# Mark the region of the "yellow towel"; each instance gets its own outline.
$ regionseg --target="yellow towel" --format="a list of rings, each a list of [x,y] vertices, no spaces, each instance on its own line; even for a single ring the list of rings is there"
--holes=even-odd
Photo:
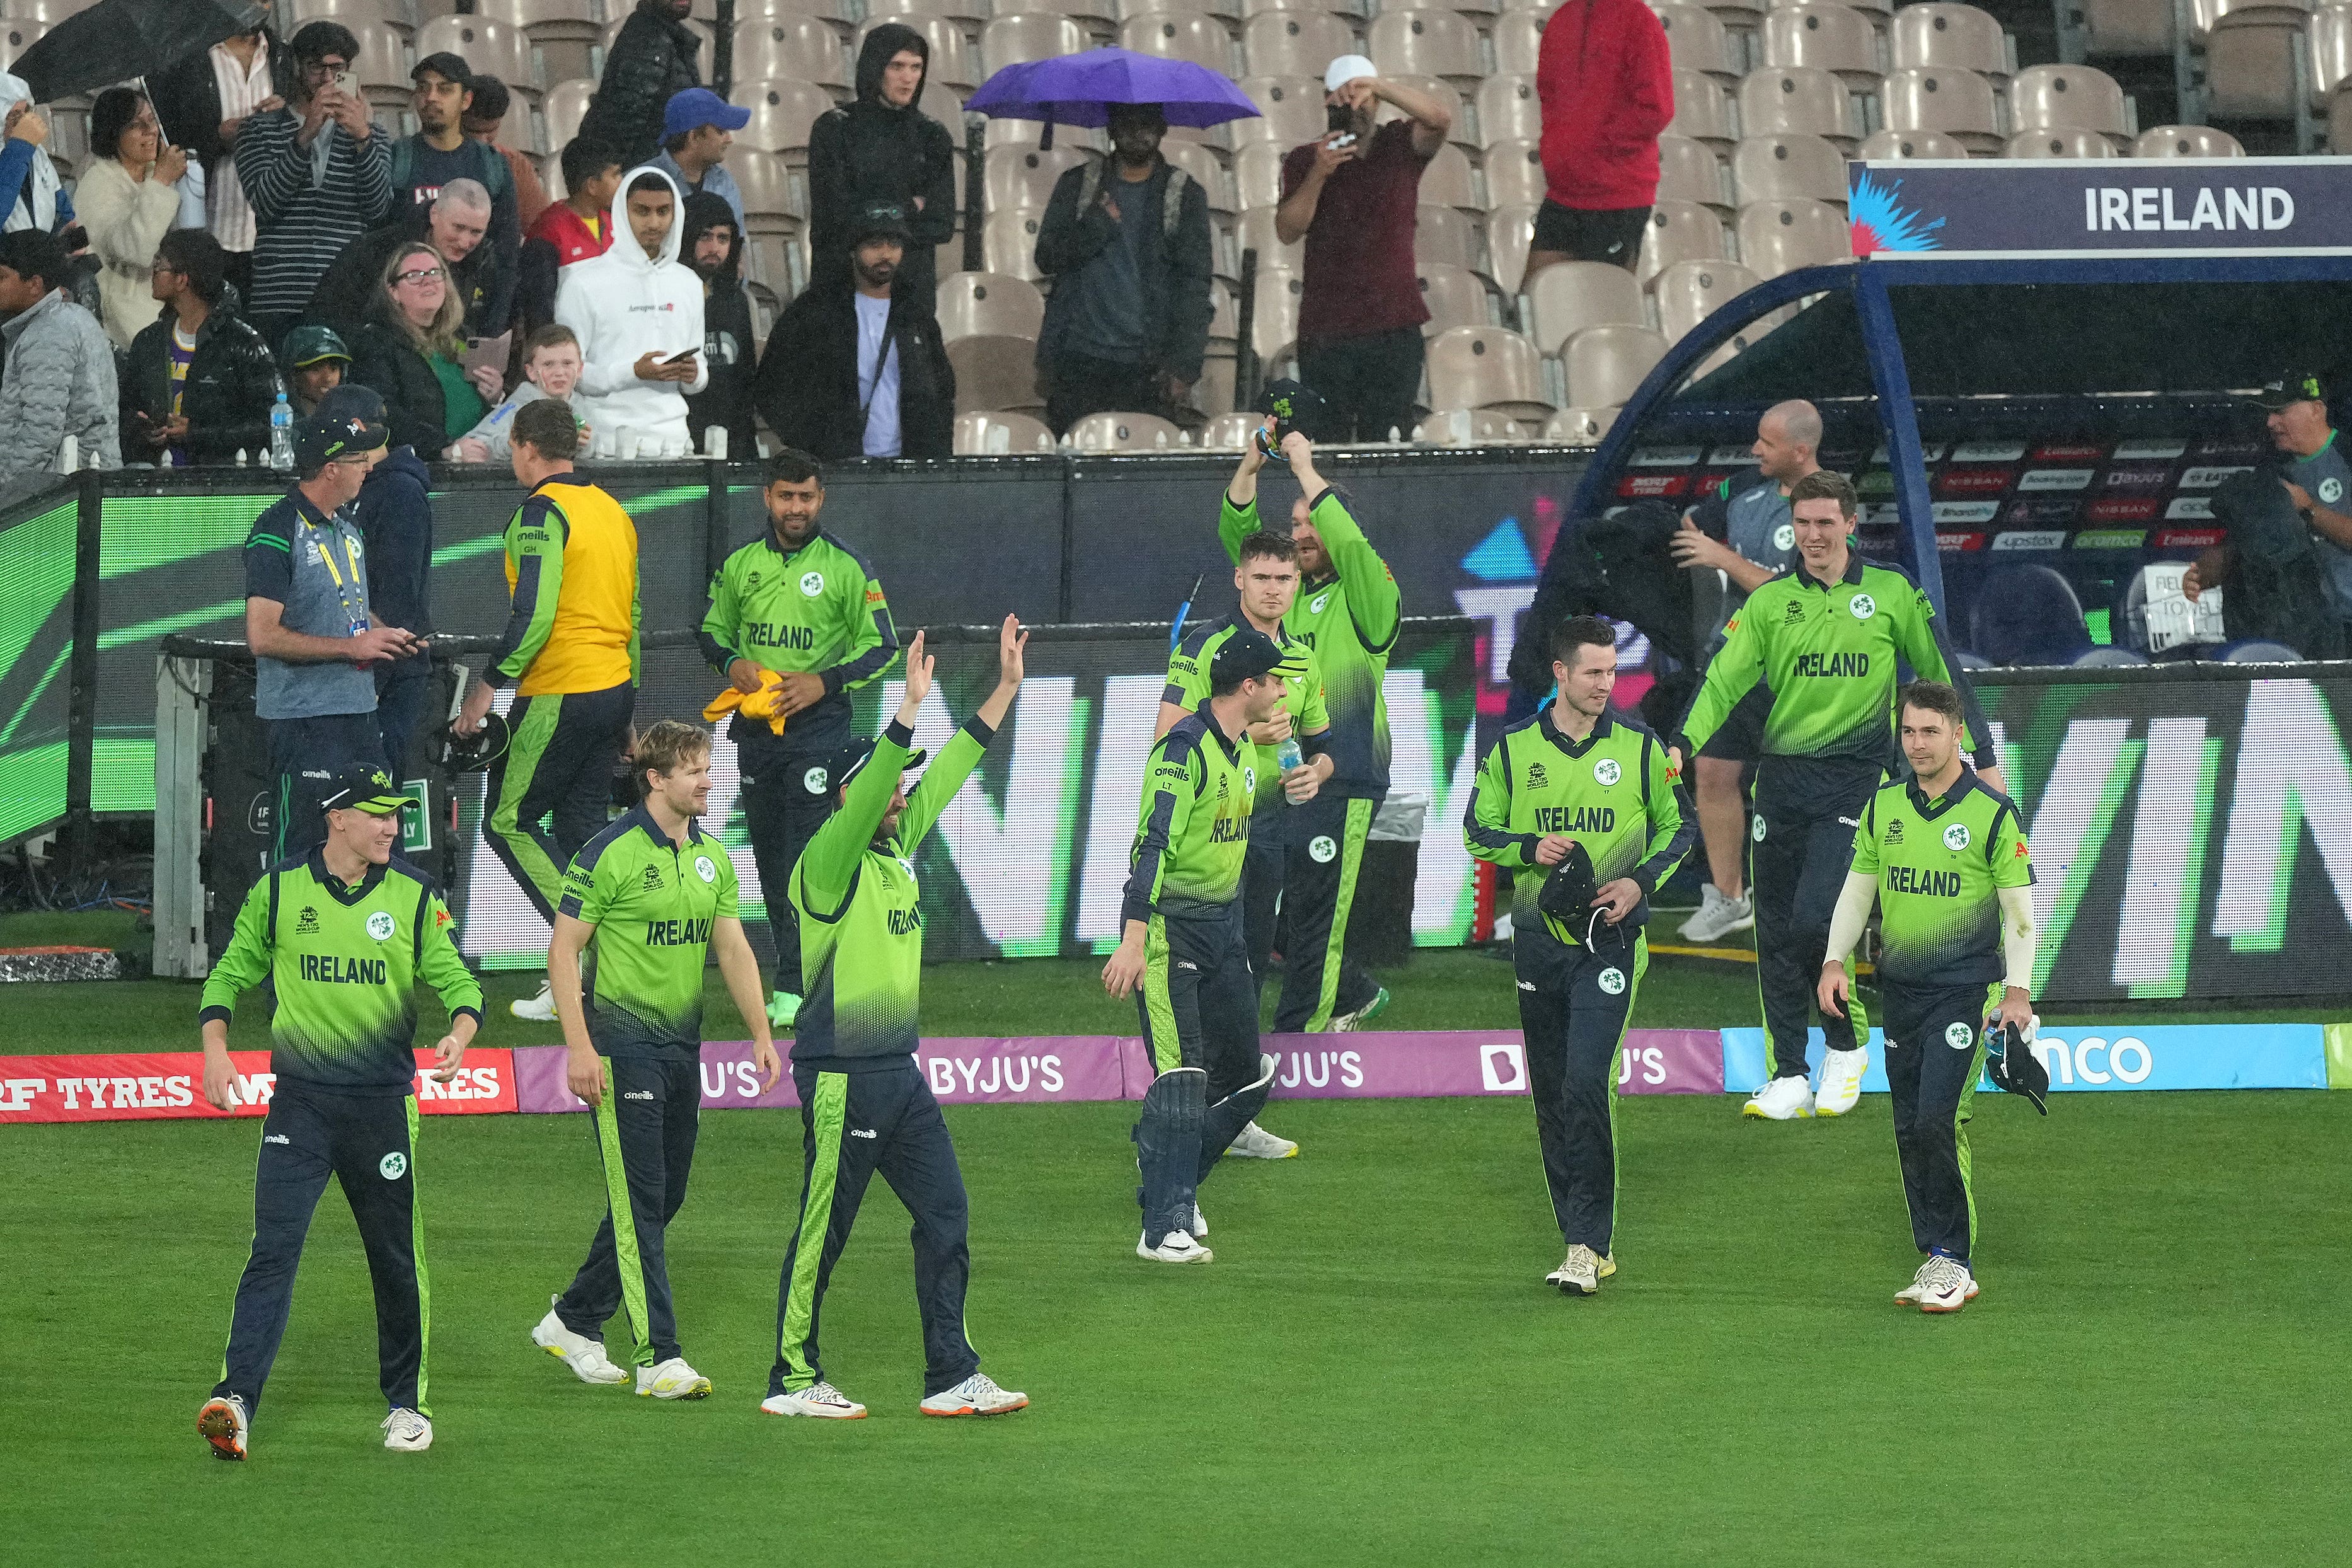
[[[759,671],[761,685],[758,690],[748,694],[739,691],[730,684],[702,710],[706,720],[715,721],[738,710],[747,717],[765,720],[773,733],[780,736],[784,732],[788,717],[777,708],[782,693],[782,676],[777,671],[763,668]]]

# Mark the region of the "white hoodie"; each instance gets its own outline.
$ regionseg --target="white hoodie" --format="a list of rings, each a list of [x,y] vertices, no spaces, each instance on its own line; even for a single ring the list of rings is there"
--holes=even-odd
[[[626,173],[615,192],[609,217],[614,240],[604,254],[561,269],[555,320],[574,331],[583,346],[584,366],[578,391],[585,395],[583,416],[603,441],[607,432],[655,438],[667,448],[690,447],[686,395],[705,390],[710,371],[707,362],[698,357],[696,378],[689,384],[645,382],[636,378],[635,363],[650,351],[667,357],[704,344],[703,285],[697,273],[678,262],[684,204],[675,182],[656,167],[644,166]],[[662,179],[672,190],[675,213],[658,260],[647,257],[630,228],[626,193],[642,174]]]

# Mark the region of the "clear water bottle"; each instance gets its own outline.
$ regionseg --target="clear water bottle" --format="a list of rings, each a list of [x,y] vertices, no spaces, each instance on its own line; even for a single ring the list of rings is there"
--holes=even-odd
[[[278,394],[270,413],[270,468],[280,472],[290,471],[294,466],[293,437],[292,432],[293,417],[287,394],[282,391]]]
[[[1276,763],[1278,773],[1284,777],[1301,765],[1303,759],[1302,751],[1296,736],[1286,737],[1280,743],[1276,754]]]

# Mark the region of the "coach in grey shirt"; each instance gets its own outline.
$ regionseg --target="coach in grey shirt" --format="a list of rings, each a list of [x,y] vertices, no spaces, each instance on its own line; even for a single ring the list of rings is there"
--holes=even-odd
[[[296,434],[297,485],[257,519],[245,546],[247,642],[257,659],[256,707],[265,727],[277,786],[273,816],[278,858],[304,853],[324,838],[321,795],[328,782],[348,767],[389,767],[374,711],[377,699],[372,665],[422,650],[424,643],[406,630],[373,625],[369,608],[365,546],[346,512],[388,442],[388,429],[362,416],[364,401],[341,390],[330,394]]]

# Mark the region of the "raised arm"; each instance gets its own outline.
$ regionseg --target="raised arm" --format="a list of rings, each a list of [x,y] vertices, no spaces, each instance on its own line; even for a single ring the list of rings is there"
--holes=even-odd
[[[1000,683],[929,765],[901,814],[897,837],[900,853],[910,855],[974,770],[1007,715],[1024,675],[1025,631],[1020,630],[1016,616],[1008,615],[1000,628]]]
[[[1349,611],[1358,635],[1368,648],[1379,653],[1392,645],[1401,626],[1401,593],[1391,574],[1336,492],[1314,468],[1312,446],[1303,433],[1295,432],[1285,437],[1281,447],[1309,505],[1310,520],[1347,593]]]
[[[914,727],[932,684],[935,660],[924,652],[924,635],[919,631],[908,644],[905,695],[891,722],[877,739],[870,760],[843,790],[840,806],[816,833],[796,864],[793,875],[799,879],[805,908],[817,918],[834,921],[846,903],[865,854],[889,809],[912,747]]]

